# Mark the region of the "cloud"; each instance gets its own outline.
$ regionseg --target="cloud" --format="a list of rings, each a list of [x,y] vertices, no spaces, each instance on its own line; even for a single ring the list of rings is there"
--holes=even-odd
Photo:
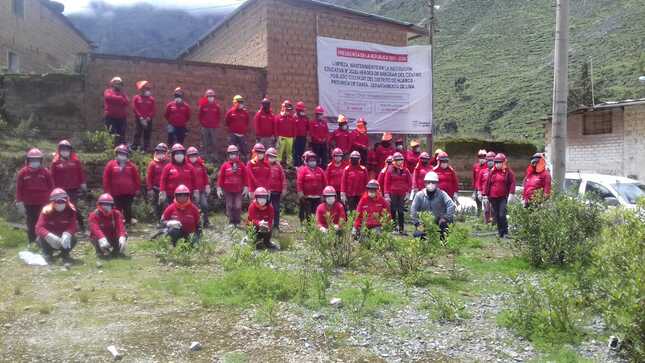
[[[231,9],[241,4],[244,0],[184,0],[180,2],[173,0],[102,0],[103,3],[114,6],[130,6],[141,3],[145,3],[159,7],[172,7],[196,13]],[[68,14],[91,11],[91,3],[97,1],[89,0],[55,0],[65,5],[65,14]]]

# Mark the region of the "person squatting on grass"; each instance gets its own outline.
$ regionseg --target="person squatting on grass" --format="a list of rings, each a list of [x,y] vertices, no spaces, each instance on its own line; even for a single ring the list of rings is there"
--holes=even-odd
[[[127,247],[127,234],[123,215],[119,210],[114,208],[115,203],[113,198],[110,194],[104,193],[98,199],[97,204],[97,208],[88,215],[88,223],[90,234],[90,241],[94,247],[98,257],[113,256],[111,257],[121,256],[125,254]]]
[[[391,219],[392,217],[389,204],[381,195],[379,191],[380,187],[378,182],[375,180],[370,180],[366,186],[366,192],[362,197],[357,206],[357,214],[352,231],[353,236],[357,236],[364,224],[367,229],[381,230],[381,219],[385,214]]]
[[[334,231],[339,232],[341,223],[345,222],[347,219],[344,206],[336,198],[336,190],[331,186],[326,186],[322,193],[324,201],[317,206],[316,213],[316,226],[325,234],[329,229],[333,229]],[[328,221],[332,223],[331,227],[328,223]]]
[[[274,221],[274,209],[269,203],[269,193],[264,187],[259,187],[253,191],[254,197],[248,208],[247,223],[254,228],[255,239],[254,244],[257,249],[269,249],[274,250],[279,248],[271,242],[273,221]]]
[[[453,223],[456,206],[454,202],[445,191],[438,188],[439,178],[436,173],[431,171],[427,173],[424,177],[425,188],[416,193],[412,202],[411,209],[411,213],[412,221],[416,229],[414,233],[414,237],[421,238],[425,238],[425,233],[422,228],[421,222],[418,215],[423,212],[428,212],[432,213],[436,224],[439,226],[441,239],[444,239],[450,223]]]
[[[174,192],[174,202],[169,205],[165,210],[162,217],[162,224],[166,226],[165,231],[166,235],[170,237],[173,247],[175,247],[179,239],[183,239],[192,244],[198,243],[201,235],[200,216],[200,211],[192,202],[190,197],[191,193],[188,187],[184,185],[179,185]]]
[[[51,193],[49,198],[50,203],[44,206],[41,211],[36,224],[37,243],[38,243],[46,260],[50,262],[52,259],[54,251],[60,251],[60,256],[65,264],[73,262],[70,256],[71,250],[76,246],[77,242],[75,235],[77,231],[77,225],[76,210],[73,204],[71,203],[67,194],[63,189],[55,188]]]

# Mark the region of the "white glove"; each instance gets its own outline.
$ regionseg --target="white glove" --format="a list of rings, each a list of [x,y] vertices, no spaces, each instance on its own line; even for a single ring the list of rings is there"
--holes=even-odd
[[[514,194],[509,194],[508,199],[507,198],[508,203],[512,203],[515,199],[515,198]]]
[[[180,221],[176,220],[170,220],[166,222],[166,226],[171,229],[181,229],[182,225]]]
[[[219,187],[218,186],[216,191],[217,193],[217,197],[221,199],[222,197],[223,199],[223,190]]]
[[[258,224],[260,228],[268,229],[269,224],[268,223],[266,220],[261,220]]]
[[[320,228],[319,226],[319,230],[323,233],[327,233],[328,229],[327,231],[327,228],[321,226]]]
[[[210,195],[211,193],[211,189],[210,185],[206,185],[204,190],[206,194],[206,195]]]
[[[104,251],[110,250],[111,246],[108,241],[107,238],[104,237],[98,240],[99,246],[100,249]]]
[[[482,199],[482,195],[480,191],[476,191],[476,197],[481,200]]]
[[[346,193],[342,192],[341,193],[340,195],[342,203],[347,203],[347,197]]]
[[[357,235],[357,231],[356,227],[353,227],[351,233],[354,237],[355,236]]]
[[[88,190],[87,185],[88,184],[84,183],[80,185],[80,189],[84,192],[86,192]]]
[[[249,194],[249,191],[247,186],[246,185],[243,189],[242,194],[243,197],[248,198]]]
[[[388,202],[390,202],[391,201],[390,194],[384,194],[384,199]]]
[[[482,196],[481,199],[482,199],[482,203],[483,203],[487,204],[489,201],[487,196]]]
[[[158,203],[161,204],[165,203],[166,199],[167,199],[167,195],[165,191],[161,191],[160,190],[159,195]]]
[[[54,249],[61,249],[61,239],[57,236],[52,233],[48,233],[45,238],[46,242]]]
[[[478,199],[477,196],[477,191],[473,191],[472,195],[472,199]]]
[[[120,238],[119,236],[119,251],[124,254],[127,248],[127,240],[125,236],[121,236]]]
[[[16,202],[15,205],[19,213],[24,216],[25,214],[26,216],[26,211],[25,206],[23,202]]]
[[[199,200],[200,194],[199,190],[194,190],[193,193],[193,198],[195,202],[198,202]]]
[[[70,233],[66,232],[65,231],[62,235],[61,240],[61,244],[63,249],[70,249],[71,247],[71,240],[72,236]]]

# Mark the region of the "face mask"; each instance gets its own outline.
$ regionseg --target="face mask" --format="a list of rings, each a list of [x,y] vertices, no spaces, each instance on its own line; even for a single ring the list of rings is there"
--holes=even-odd
[[[343,125],[339,128],[341,128],[341,130],[347,130],[348,126],[347,125]]]
[[[116,158],[117,161],[120,162],[124,162],[128,160],[128,159],[127,155],[122,154],[118,154]]]
[[[397,167],[401,167],[403,163],[403,161],[401,160],[398,160],[394,161],[394,163]]]
[[[176,200],[179,204],[183,204],[187,203],[189,199],[188,195],[184,194],[180,195],[178,195],[176,196]]]
[[[495,168],[498,169],[502,169],[503,167],[503,163],[499,162],[495,162]]]
[[[101,210],[105,213],[107,214],[111,212],[112,208],[112,205],[100,205]]]
[[[482,165],[487,161],[484,159],[479,159],[480,166],[481,165]]]
[[[174,99],[175,103],[182,103],[182,98],[180,97],[175,97]]]
[[[401,145],[396,145],[396,149],[399,150],[403,150],[403,146]]]
[[[447,169],[448,167],[448,163],[446,162],[442,162],[441,161],[440,166],[443,169]]]
[[[182,163],[184,161],[185,157],[185,155],[183,154],[177,154],[174,156],[174,160],[179,163]]]
[[[265,198],[257,198],[256,200],[259,205],[261,206],[265,206],[267,202],[267,199]]]
[[[215,99],[215,97],[214,97],[210,96],[212,97],[207,97],[208,102],[210,103],[214,103]]]
[[[121,85],[113,85],[113,89],[116,91],[120,91],[122,87]]]
[[[358,165],[360,161],[360,159],[350,159],[352,165]]]
[[[189,159],[192,164],[193,162],[193,164],[197,162],[198,160],[198,158],[196,157],[190,157]]]
[[[238,109],[243,109],[244,107],[244,103],[240,103],[242,102],[238,103]]]
[[[436,190],[436,184],[432,183],[427,183],[426,186],[426,190],[430,192],[432,192]]]
[[[147,90],[145,91],[144,92],[144,96],[149,97],[152,95],[152,92]]]
[[[238,159],[238,155],[236,154],[229,154],[229,160],[236,160]]]
[[[40,161],[31,161],[30,163],[29,161],[29,166],[34,169],[39,169],[41,165]]]
[[[375,198],[376,196],[376,192],[372,191],[370,191],[369,190],[368,195],[371,198]]]
[[[166,154],[164,153],[155,153],[154,158],[159,161],[164,160],[165,160],[166,156]]]
[[[334,160],[337,164],[341,162],[342,161],[342,157],[340,156],[336,156],[338,157],[334,157]]]
[[[258,153],[257,156],[258,160],[263,160],[265,156],[264,153]]]
[[[326,197],[325,200],[327,204],[331,205],[335,203],[335,197],[331,196],[332,197]]]
[[[277,158],[273,157],[269,157],[268,159],[271,164],[275,163],[277,162]]]
[[[419,147],[414,147],[413,150],[414,153],[419,153]]]
[[[298,115],[302,117],[306,116],[305,115],[305,112],[298,112]]]
[[[488,168],[492,168],[494,166],[494,162],[492,161],[487,161],[487,166]]]
[[[64,151],[60,151],[60,156],[62,156],[64,158],[69,158],[71,153],[71,152],[67,150],[62,150]]]
[[[314,160],[310,161],[307,162],[308,167],[312,168],[312,169],[316,167],[317,166],[317,162]]]
[[[57,212],[61,212],[65,210],[66,207],[66,203],[56,203],[55,202],[54,207]]]
[[[534,160],[531,160],[530,164],[533,166],[536,166],[538,162],[538,160],[536,159],[532,159]]]

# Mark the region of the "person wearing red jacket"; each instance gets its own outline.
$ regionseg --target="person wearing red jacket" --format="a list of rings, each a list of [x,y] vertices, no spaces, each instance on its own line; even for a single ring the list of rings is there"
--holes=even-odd
[[[54,182],[50,171],[43,166],[44,155],[38,148],[32,148],[26,153],[25,166],[19,170],[16,179],[16,199],[15,204],[19,213],[25,216],[29,243],[35,242],[37,237],[35,229],[36,223],[42,208],[48,203],[50,193],[54,187]]]
[[[430,155],[426,152],[422,152],[419,156],[417,164],[414,168],[412,172],[413,188],[413,196],[417,192],[425,188],[425,175],[433,169],[430,163]]]
[[[275,146],[276,141],[275,128],[275,117],[271,108],[271,101],[265,97],[261,103],[261,107],[255,115],[254,120],[254,125],[256,137],[256,143],[261,143],[267,148]]]
[[[368,151],[367,160],[367,164],[366,164],[370,177],[370,179],[377,179],[379,173],[382,168],[378,168],[378,162],[376,153],[376,149],[379,145],[379,143],[375,143],[372,148]]]
[[[104,107],[104,123],[106,128],[111,135],[117,135],[117,145],[125,143],[126,141],[127,118],[129,101],[127,94],[123,90],[123,80],[119,77],[113,77],[110,82],[110,86],[105,90],[103,95]]]
[[[199,196],[195,200],[195,202],[200,209],[202,216],[203,228],[207,228],[210,226],[209,217],[208,197],[211,192],[210,181],[207,168],[204,161],[200,156],[199,150],[197,148],[190,146],[187,151],[188,163],[194,168],[195,182],[195,189],[199,192]]]
[[[494,159],[495,166],[491,171],[485,184],[484,195],[483,199],[490,202],[494,221],[496,221],[499,237],[504,239],[508,234],[507,211],[507,204],[514,194],[516,184],[515,175],[508,166],[506,156],[499,152]]]
[[[551,192],[552,183],[551,176],[546,167],[546,162],[542,153],[537,153],[532,156],[529,166],[528,165],[523,185],[523,202],[525,206],[529,206],[535,197],[535,193],[541,190],[545,198],[548,198]]]
[[[35,228],[37,236],[37,241],[47,262],[51,262],[54,251],[60,251],[60,256],[67,267],[73,262],[69,254],[75,246],[77,242],[75,235],[77,231],[76,213],[76,209],[71,203],[67,194],[63,189],[55,188],[51,193],[49,198],[50,203],[44,206],[39,215]]]
[[[274,218],[273,229],[278,230],[279,232],[281,197],[287,194],[287,182],[284,170],[278,160],[278,154],[276,148],[269,148],[266,153],[269,162],[270,172],[269,182],[267,188],[270,193],[270,199],[274,212]]]
[[[296,116],[294,124],[294,132],[293,155],[294,166],[297,167],[303,165],[302,156],[306,148],[308,131],[309,131],[309,124],[310,122],[306,115],[306,110],[305,103],[301,101],[296,103]]]
[[[110,255],[113,257],[124,255],[127,247],[127,232],[123,221],[124,217],[120,211],[114,208],[114,199],[110,194],[104,193],[98,199],[97,204],[97,208],[88,215],[88,222],[90,234],[90,241],[94,247],[97,256],[101,258]]]
[[[187,126],[191,117],[191,112],[189,104],[184,99],[184,91],[180,86],[174,89],[174,99],[166,105],[165,118],[168,122],[167,129],[167,144],[172,145],[176,143],[183,144],[187,130]]]
[[[378,174],[377,179],[379,185],[384,185],[385,180],[385,176],[388,171],[392,167],[393,159],[391,155],[386,158],[385,165],[383,168],[381,168]]]
[[[325,234],[330,228],[328,221],[332,224],[331,228],[337,232],[339,232],[341,227],[341,223],[345,222],[347,218],[343,204],[338,201],[336,197],[337,191],[331,186],[324,187],[323,194],[324,202],[319,204],[316,210],[316,223],[318,228]]]
[[[336,198],[340,199],[341,184],[343,172],[347,164],[344,159],[344,155],[343,151],[339,148],[335,148],[332,152],[332,160],[327,166],[325,170],[325,176],[328,184],[335,188],[338,194]]]
[[[355,150],[350,155],[350,164],[343,169],[341,184],[341,200],[347,207],[348,211],[355,211],[361,197],[365,191],[365,187],[369,181],[367,169],[361,165],[361,156],[359,152]]]
[[[87,192],[86,178],[83,166],[77,155],[73,150],[71,143],[67,140],[63,140],[58,143],[57,149],[50,167],[50,171],[54,182],[54,187],[58,187],[64,189],[68,194],[73,205],[74,204],[78,210],[78,201],[82,194]],[[77,215],[79,226],[82,231],[84,228],[84,222],[80,211]]]
[[[385,163],[388,156],[392,156],[394,154],[395,150],[391,143],[392,139],[392,134],[387,132],[383,134],[380,144],[376,147],[375,151],[377,163],[377,167],[379,170],[385,167]]]
[[[477,215],[479,216],[481,215],[482,207],[481,199],[477,191],[477,187],[480,181],[478,181],[481,168],[486,168],[486,156],[487,152],[483,149],[478,151],[478,161],[473,164],[472,169],[472,184],[473,192],[472,197],[476,204],[477,208]]]
[[[317,164],[317,157],[312,151],[307,151],[304,155],[306,165],[298,169],[297,174],[297,179],[296,184],[298,196],[300,203],[300,210],[299,215],[301,223],[305,222],[313,215],[315,215],[316,209],[321,200],[322,192],[325,186],[328,185],[325,173]]]
[[[176,247],[178,240],[182,239],[194,245],[199,241],[201,235],[200,216],[200,211],[192,202],[190,197],[191,191],[186,185],[179,185],[173,192],[174,198],[174,202],[169,205],[164,211],[161,222],[165,227],[165,234],[170,237],[173,247]]]
[[[226,208],[226,215],[228,216],[230,224],[236,227],[240,224],[241,218],[242,198],[248,196],[248,190],[249,178],[248,171],[246,167],[239,157],[239,150],[237,146],[233,145],[229,145],[227,149],[227,155],[228,161],[222,164],[220,168],[217,180],[217,194],[220,199],[224,197]]]
[[[359,118],[356,125],[356,129],[351,132],[352,151],[359,151],[361,161],[361,165],[367,165],[368,159],[369,141],[369,137],[367,133],[367,123],[364,118]]]
[[[203,97],[198,102],[199,109],[198,118],[201,128],[202,152],[210,162],[214,162],[216,159],[216,151],[215,147],[216,143],[216,131],[220,124],[221,116],[220,106],[216,101],[214,89],[207,89]]]
[[[103,177],[103,186],[104,192],[112,195],[115,201],[115,205],[124,215],[127,224],[132,223],[132,205],[134,197],[140,193],[141,182],[138,168],[134,163],[128,160],[129,154],[128,148],[124,145],[120,145],[115,150],[116,158],[108,162],[104,168]]]
[[[410,147],[411,149],[406,151],[405,157],[406,165],[411,174],[414,170],[418,163],[421,154],[419,141],[413,139],[410,143]],[[421,189],[423,188],[418,188]]]
[[[482,201],[483,217],[483,222],[487,224],[491,223],[492,219],[492,213],[488,199],[484,200],[484,193],[485,185],[488,179],[490,172],[494,166],[494,160],[496,153],[492,151],[488,151],[486,155],[486,163],[484,167],[480,168],[477,182],[478,182],[477,186],[478,198]]]
[[[455,171],[449,164],[449,158],[447,152],[441,152],[437,157],[438,165],[434,167],[433,171],[438,175],[439,179],[439,183],[438,188],[445,192],[456,202],[458,201],[458,197],[459,185],[458,177]]]
[[[357,214],[352,231],[352,235],[357,235],[364,225],[368,229],[373,229],[380,230],[381,226],[381,219],[384,216],[391,218],[390,207],[389,203],[379,194],[379,183],[375,180],[371,179],[366,186],[367,191],[361,198],[357,207]]]
[[[398,232],[402,235],[407,235],[404,231],[405,219],[405,205],[406,201],[409,197],[412,187],[412,177],[404,162],[404,157],[400,152],[396,152],[393,156],[393,166],[385,173],[384,188],[384,198],[390,203],[391,215],[395,218],[398,223]]]
[[[179,144],[174,144],[171,149],[171,160],[163,169],[160,181],[159,203],[169,205],[173,200],[173,194],[175,190],[179,185],[183,185],[189,188],[193,194],[193,199],[198,202],[200,193],[196,185],[196,180],[195,171],[192,165],[186,159],[186,151],[183,145]]]
[[[150,139],[152,131],[152,122],[155,116],[155,110],[156,108],[155,99],[152,95],[151,86],[150,82],[145,80],[136,82],[136,86],[140,93],[133,97],[133,108],[134,112],[136,129],[132,147],[134,150],[138,150],[141,142],[143,139],[143,151],[147,153],[149,151],[150,143]]]
[[[295,135],[295,124],[296,120],[294,114],[294,109],[290,100],[284,100],[281,106],[281,111],[275,120],[275,134],[278,139],[278,154],[283,164],[287,165],[292,162],[293,139]]]
[[[168,151],[168,146],[164,143],[159,143],[154,150],[153,158],[148,165],[146,175],[146,180],[147,198],[154,206],[156,216],[159,221],[165,207],[165,199],[162,204],[159,201],[160,186],[161,176],[165,167],[168,163],[167,155]]]
[[[232,107],[227,112],[225,116],[225,121],[229,131],[229,145],[235,145],[238,149],[241,155],[247,156],[247,151],[246,136],[250,121],[250,117],[246,108],[244,98],[237,94],[233,99]]]
[[[247,220],[247,224],[253,227],[255,232],[255,240],[254,242],[256,249],[266,249],[275,250],[279,248],[271,242],[274,217],[274,210],[271,204],[269,204],[269,193],[264,187],[260,187],[254,190],[254,200],[249,204]]]
[[[253,148],[253,155],[251,159],[247,164],[247,170],[249,174],[248,187],[251,192],[260,187],[267,189],[269,186],[271,175],[271,167],[265,157],[266,151],[265,146],[258,142]],[[250,198],[253,198],[252,193]]]
[[[339,115],[338,120],[338,128],[331,134],[329,142],[330,146],[333,145],[334,148],[339,148],[343,151],[344,155],[348,155],[351,151],[352,147],[352,141],[351,134],[349,130],[348,122],[347,118],[343,115]]]
[[[311,150],[319,157],[319,163],[323,169],[328,165],[328,152],[327,143],[330,136],[327,121],[324,115],[325,112],[323,107],[319,105],[315,108],[314,115],[314,119],[310,121],[309,129],[310,143]]]

